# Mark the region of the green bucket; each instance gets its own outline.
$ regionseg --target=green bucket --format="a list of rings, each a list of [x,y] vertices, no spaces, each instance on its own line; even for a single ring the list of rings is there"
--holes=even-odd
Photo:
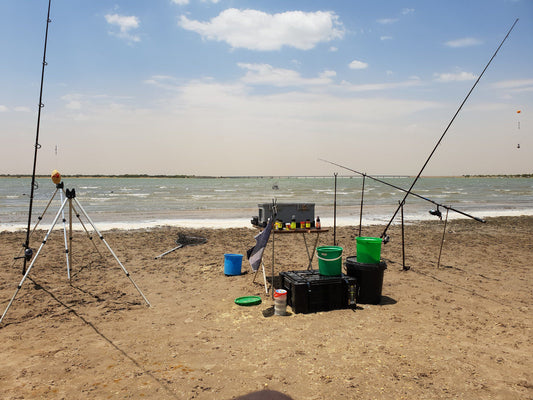
[[[357,237],[356,240],[357,244],[356,248],[357,252],[356,259],[358,263],[367,264],[376,264],[380,262],[381,254],[381,247],[382,239],[374,237]]]
[[[324,246],[316,248],[319,268],[319,274],[329,276],[340,276],[342,268],[342,254],[343,248],[336,246]]]

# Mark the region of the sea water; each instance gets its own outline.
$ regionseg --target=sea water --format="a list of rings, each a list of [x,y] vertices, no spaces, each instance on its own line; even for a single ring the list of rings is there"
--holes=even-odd
[[[315,216],[320,216],[323,226],[332,226],[334,219],[337,226],[358,225],[361,217],[361,201],[363,196],[362,225],[388,223],[406,193],[366,177],[362,192],[363,178],[358,176],[338,176],[336,190],[334,177],[324,177],[242,177],[220,178],[129,178],[125,177],[109,178],[63,178],[64,187],[75,190],[77,200],[100,231],[114,228],[135,229],[167,225],[189,227],[251,227],[251,217],[258,215],[258,204],[276,201],[280,203],[315,203]],[[533,178],[504,178],[424,177],[417,181],[412,191],[421,197],[408,196],[404,208],[404,220],[410,222],[436,218],[427,211],[438,208],[436,204],[448,206],[479,218],[495,216],[533,215]],[[0,231],[23,229],[27,226],[31,184],[31,178],[0,177]],[[40,227],[47,230],[60,208],[62,192],[47,178],[39,178],[34,192],[32,226],[43,216]],[[414,181],[413,177],[380,177],[378,178],[400,188],[408,189]],[[468,217],[450,210],[449,219]],[[447,210],[440,208],[444,218]],[[395,222],[400,221],[398,212]]]

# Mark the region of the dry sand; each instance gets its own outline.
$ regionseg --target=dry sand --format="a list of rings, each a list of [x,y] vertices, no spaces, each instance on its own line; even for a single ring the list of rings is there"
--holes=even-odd
[[[533,217],[491,218],[486,225],[467,219],[449,222],[440,268],[436,267],[443,225],[437,221],[406,226],[406,256],[410,271],[402,271],[400,227],[389,229],[392,239],[381,252],[389,267],[384,273],[383,298],[381,305],[359,304],[357,308],[307,314],[272,315],[273,301],[265,295],[261,277],[253,284],[253,273],[228,277],[223,274],[223,253],[242,253],[254,244],[255,229],[185,229],[166,227],[148,230],[104,232],[105,238],[153,306],[149,307],[97,237],[94,241],[106,260],[101,259],[90,240],[81,232],[75,234],[72,247],[72,280],[68,283],[62,233],[54,231],[0,327],[0,397],[4,399],[143,399],[229,399],[264,388],[280,391],[296,399],[533,399],[532,292]],[[1,233],[0,304],[3,312],[21,279],[21,262],[11,265],[24,240],[24,233]],[[276,271],[304,269],[307,261],[301,235],[276,236]],[[173,247],[179,232],[208,238],[207,244],[185,247],[157,260],[153,257]],[[337,228],[337,239],[346,256],[356,255],[356,227]],[[263,304],[245,308],[234,304],[234,298],[245,295],[262,295]],[[384,227],[364,227],[364,236],[379,236]],[[320,236],[321,245],[333,243],[333,230]],[[44,232],[37,232],[31,242],[37,248]],[[270,264],[270,244],[265,253],[265,263]],[[250,271],[246,260],[242,270]]]

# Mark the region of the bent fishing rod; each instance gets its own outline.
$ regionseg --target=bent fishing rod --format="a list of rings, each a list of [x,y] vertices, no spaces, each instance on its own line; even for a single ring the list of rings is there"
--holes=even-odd
[[[413,182],[403,198],[399,203],[398,207],[382,233],[381,238],[386,238],[386,233],[396,216],[398,212],[404,204],[407,197],[416,183],[438,147],[451,126],[459,113],[466,102],[493,60],[517,23],[519,19],[517,18],[498,47],[481,73],[452,118],[438,141]]]
[[[24,245],[25,251],[23,258],[24,261],[23,266],[22,274],[26,274],[26,263],[33,257],[33,252],[30,246],[30,240],[31,222],[34,192],[36,185],[36,172],[37,156],[38,150],[42,147],[39,143],[40,121],[41,115],[41,111],[44,106],[42,100],[43,96],[44,76],[45,67],[47,67],[46,56],[48,33],[49,25],[51,21],[50,18],[51,0],[49,0],[44,44],[41,79],[37,121],[36,135],[34,149],[33,165],[31,187],[29,207],[27,228],[26,237]]]
[[[443,204],[440,204],[430,199],[420,195],[413,192],[408,192],[408,190],[395,185],[372,176],[341,165],[324,159],[319,159],[319,160],[339,167],[371,179],[378,182],[394,188],[400,191],[407,192],[408,194],[429,202],[433,204],[438,208],[441,207],[447,210],[453,211],[482,223],[486,223],[486,221],[480,218],[473,216],[462,211],[456,209],[450,206],[447,206]]]

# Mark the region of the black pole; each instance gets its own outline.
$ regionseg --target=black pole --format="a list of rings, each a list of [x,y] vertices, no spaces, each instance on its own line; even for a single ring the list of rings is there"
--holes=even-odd
[[[26,264],[32,257],[33,253],[30,247],[30,235],[32,211],[34,195],[34,191],[36,184],[35,180],[37,159],[38,150],[42,147],[39,143],[39,135],[41,111],[44,106],[42,100],[43,96],[44,74],[45,68],[47,64],[46,59],[46,55],[48,32],[49,23],[51,22],[50,18],[51,0],[49,0],[45,35],[41,77],[40,88],[37,123],[36,134],[34,149],[33,167],[29,207],[26,239],[24,244],[25,252],[22,274],[26,274]]]
[[[517,18],[507,33],[505,37],[500,44],[476,81],[459,107],[449,123],[438,141],[427,159],[420,170],[415,179],[412,183],[410,187],[407,191],[400,205],[396,210],[389,222],[385,228],[381,236],[383,238],[385,237],[387,231],[404,201],[410,193],[412,189],[416,183],[438,147],[467,100],[491,63],[511,32],[518,21]]]
[[[374,177],[347,167],[322,159],[320,160],[337,166],[358,174],[363,176],[363,190],[364,188],[364,178],[367,177],[373,180],[389,186],[401,191],[405,192],[409,195],[414,196],[429,202],[437,206],[438,207],[442,207],[448,210],[451,210],[482,223],[486,223],[486,221],[482,219],[468,214],[462,211],[456,209],[450,206],[443,205],[436,202],[430,199],[417,194],[413,192],[409,192],[405,189],[390,183]]]
[[[334,236],[333,241],[333,245],[336,246],[337,245],[336,238],[336,210],[337,200],[336,202],[337,194],[337,173],[334,173],[334,230],[333,232]]]
[[[362,218],[363,212],[364,196],[364,192],[366,175],[364,174],[363,173],[363,178],[361,196],[360,211],[359,230],[359,237],[361,237],[362,231]]]
[[[444,242],[447,224],[448,218],[448,211],[447,209],[446,216],[444,226],[443,233],[441,241],[438,259],[437,268],[440,268],[440,265],[442,250]]]
[[[400,202],[401,212],[401,223],[402,243],[402,262],[403,270],[405,271],[410,269],[406,266],[405,261],[405,244],[404,225],[404,204]]]

